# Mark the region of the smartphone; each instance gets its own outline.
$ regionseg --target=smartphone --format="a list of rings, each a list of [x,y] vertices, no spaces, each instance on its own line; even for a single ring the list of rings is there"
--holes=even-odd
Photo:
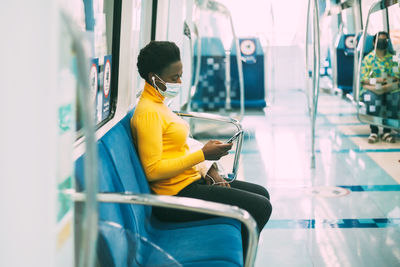
[[[242,132],[242,130],[241,130],[237,132],[227,141],[227,143],[231,143],[239,137]]]

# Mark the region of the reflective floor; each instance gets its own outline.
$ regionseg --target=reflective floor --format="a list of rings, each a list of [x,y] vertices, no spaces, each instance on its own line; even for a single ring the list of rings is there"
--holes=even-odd
[[[311,134],[305,94],[300,89],[275,93],[274,103],[263,114],[247,115],[243,121],[246,135],[242,153],[239,178],[266,186],[270,192],[273,211],[271,219],[262,232],[255,266],[342,266],[400,266],[400,140],[395,144],[378,143],[368,144],[369,127],[357,120],[355,107],[349,102],[336,95],[321,94],[316,129],[316,169],[310,169]]]

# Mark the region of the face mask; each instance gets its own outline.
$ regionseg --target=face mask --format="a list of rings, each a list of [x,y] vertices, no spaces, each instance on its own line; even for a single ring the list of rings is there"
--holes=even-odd
[[[378,39],[377,46],[378,49],[383,50],[384,50],[388,48],[388,41],[385,39]]]
[[[162,83],[166,86],[166,90],[164,91],[158,88],[157,84],[156,86],[154,75],[153,77],[153,81],[154,85],[160,94],[167,98],[173,98],[178,95],[181,90],[182,86],[182,83],[168,83],[164,82],[161,78],[156,75]]]

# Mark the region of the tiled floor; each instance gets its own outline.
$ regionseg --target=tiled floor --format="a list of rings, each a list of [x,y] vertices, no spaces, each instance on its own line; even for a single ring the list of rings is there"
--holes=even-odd
[[[255,267],[274,266],[372,266],[400,266],[400,188],[391,186],[400,184],[400,142],[393,145],[384,143],[370,144],[366,142],[370,127],[357,121],[356,110],[352,104],[338,96],[322,94],[320,98],[316,128],[316,169],[310,169],[311,144],[310,125],[304,92],[296,90],[276,92],[274,103],[266,109],[265,114],[246,116],[242,122],[247,133],[243,147],[239,178],[266,186],[270,190],[273,213],[270,221],[262,232]],[[328,187],[343,186],[348,192],[343,196],[314,196],[310,192]]]

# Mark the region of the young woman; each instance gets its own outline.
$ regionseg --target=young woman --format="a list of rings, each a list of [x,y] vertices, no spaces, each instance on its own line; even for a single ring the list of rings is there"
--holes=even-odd
[[[196,165],[205,161],[217,160],[227,155],[233,144],[227,144],[216,140],[212,140],[205,144],[201,149],[191,152],[188,145],[189,127],[187,123],[171,111],[164,103],[165,99],[173,97],[179,93],[181,85],[182,67],[179,48],[173,42],[164,42],[152,41],[139,52],[137,65],[140,76],[146,81],[143,92],[131,121],[132,134],[144,169],[152,191],[156,194],[181,196],[211,201],[237,206],[248,211],[257,222],[258,230],[261,231],[268,220],[272,210],[267,190],[261,186],[238,180],[228,183],[219,175],[217,170],[213,165],[205,175],[200,174]],[[153,208],[153,212],[160,220],[179,221],[186,221],[208,218],[210,216],[198,213],[181,211],[171,209]],[[247,241],[246,232],[243,240]]]

